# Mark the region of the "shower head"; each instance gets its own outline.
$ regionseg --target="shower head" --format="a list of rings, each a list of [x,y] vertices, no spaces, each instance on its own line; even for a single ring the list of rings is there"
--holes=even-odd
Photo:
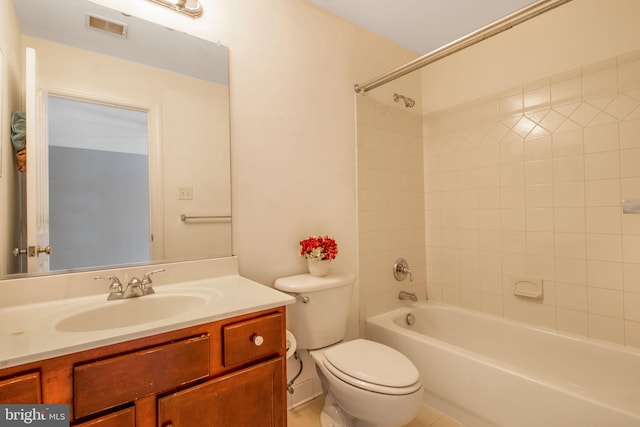
[[[415,106],[415,102],[413,99],[403,96],[405,95],[400,95],[396,93],[397,94],[394,94],[393,98],[395,102],[399,102],[400,99],[402,99],[404,103],[406,108],[411,108]]]

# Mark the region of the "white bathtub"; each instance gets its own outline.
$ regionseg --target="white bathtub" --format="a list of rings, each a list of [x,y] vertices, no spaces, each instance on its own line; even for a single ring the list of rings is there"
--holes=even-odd
[[[640,350],[597,342],[481,313],[436,303],[425,302],[374,317],[366,321],[367,337],[397,349],[411,359],[421,373],[425,388],[425,402],[469,426],[540,427],[640,427]],[[415,316],[415,325],[408,326],[405,319],[410,312]]]

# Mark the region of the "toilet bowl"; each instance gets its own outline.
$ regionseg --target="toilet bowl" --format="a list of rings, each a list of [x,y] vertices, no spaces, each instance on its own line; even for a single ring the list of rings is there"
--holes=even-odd
[[[391,347],[364,339],[344,341],[351,300],[351,289],[355,278],[353,274],[331,270],[324,278],[304,274],[277,279],[274,288],[297,296],[297,303],[287,306],[287,327],[296,338],[298,350],[309,350],[325,392],[325,404],[320,419],[322,427],[400,427],[410,422],[417,414],[422,400],[423,386],[417,369],[407,357]]]
[[[325,406],[321,415],[321,423],[323,427],[400,427],[410,422],[416,416],[422,401],[423,385],[416,367],[401,353],[387,346],[367,340],[357,339],[310,352],[325,390]]]

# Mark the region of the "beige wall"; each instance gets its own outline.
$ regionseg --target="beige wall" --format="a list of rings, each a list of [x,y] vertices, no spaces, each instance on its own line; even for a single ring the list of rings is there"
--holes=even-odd
[[[11,255],[10,250],[18,245],[17,219],[18,215],[17,206],[9,201],[15,200],[18,188],[19,177],[15,165],[14,154],[10,138],[10,119],[12,111],[22,110],[21,92],[20,39],[19,27],[15,15],[12,2],[5,1],[0,3],[0,20],[3,24],[0,28],[0,50],[2,54],[0,92],[0,240],[0,276],[17,270],[17,259]]]
[[[425,117],[425,190],[428,294],[429,298],[600,339],[640,347],[640,291],[638,276],[640,269],[640,216],[621,214],[622,199],[640,198],[640,150],[640,29],[633,20],[640,15],[640,2],[619,0],[608,2],[579,0],[423,70],[423,96],[426,111],[439,111]],[[511,286],[514,277],[544,278],[544,298],[538,301],[514,297]],[[461,101],[465,103],[443,110]]]

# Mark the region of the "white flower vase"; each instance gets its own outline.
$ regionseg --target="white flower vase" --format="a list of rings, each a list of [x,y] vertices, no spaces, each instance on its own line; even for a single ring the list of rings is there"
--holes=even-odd
[[[307,259],[309,273],[313,276],[320,277],[326,276],[329,270],[331,260],[327,259],[325,260]]]

